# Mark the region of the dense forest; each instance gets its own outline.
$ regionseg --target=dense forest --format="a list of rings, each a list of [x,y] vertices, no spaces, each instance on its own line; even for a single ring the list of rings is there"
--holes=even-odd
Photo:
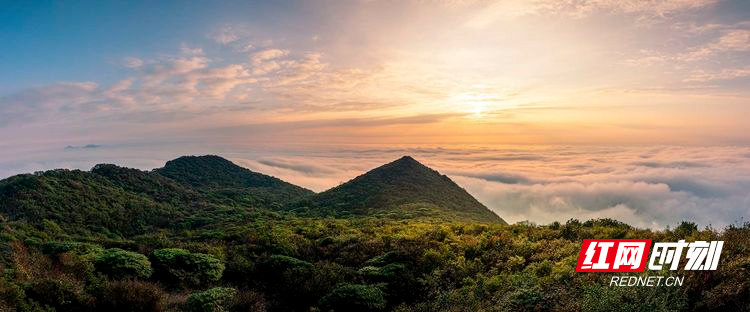
[[[606,219],[536,225],[529,223],[507,224],[448,178],[408,157],[387,164],[319,195],[273,177],[250,171],[217,156],[175,158],[162,168],[146,171],[99,164],[89,171],[57,170],[20,175],[0,181],[0,311],[475,311],[657,311],[750,310],[750,223],[719,229],[700,229],[692,222],[676,222],[674,227],[658,231],[639,229],[614,220]],[[608,287],[609,273],[575,273],[575,267],[583,238],[649,238],[658,241],[724,240],[725,244],[717,271],[671,271],[636,273],[631,275],[686,276],[682,287]]]

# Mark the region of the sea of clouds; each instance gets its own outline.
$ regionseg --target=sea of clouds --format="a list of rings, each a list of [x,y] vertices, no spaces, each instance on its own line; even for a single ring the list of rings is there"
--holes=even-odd
[[[181,155],[218,154],[252,170],[272,175],[316,191],[326,190],[380,165],[406,155],[411,155],[421,162],[447,175],[508,222],[530,221],[541,224],[571,219],[614,218],[642,228],[663,228],[687,220],[720,229],[729,224],[742,224],[750,219],[750,147],[674,147],[503,146],[401,147],[368,145],[326,146],[319,145],[278,147],[255,145],[248,148],[182,145],[178,148],[167,148],[163,145],[145,146],[112,146],[93,144],[64,148],[52,156],[47,152],[30,153],[23,158],[0,153],[0,178],[19,173],[61,167],[87,169],[97,163],[112,163],[143,169],[161,167],[165,161]]]

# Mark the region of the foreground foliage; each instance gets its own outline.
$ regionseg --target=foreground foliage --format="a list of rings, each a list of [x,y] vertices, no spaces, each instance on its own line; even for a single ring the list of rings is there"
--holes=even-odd
[[[694,224],[685,222],[674,229],[655,232],[636,228],[609,219],[540,226],[531,224],[495,225],[429,220],[391,221],[371,218],[341,219],[300,218],[293,215],[281,215],[276,219],[261,219],[192,231],[166,231],[116,240],[63,234],[17,221],[2,223],[3,273],[0,282],[1,310],[46,311],[126,310],[131,311],[375,311],[591,311],[684,310],[747,310],[750,291],[750,226],[698,230]],[[608,287],[610,273],[574,273],[574,267],[583,238],[650,238],[656,241],[697,240],[722,240],[726,241],[718,271],[670,271],[643,273],[655,275],[686,276],[683,287]]]

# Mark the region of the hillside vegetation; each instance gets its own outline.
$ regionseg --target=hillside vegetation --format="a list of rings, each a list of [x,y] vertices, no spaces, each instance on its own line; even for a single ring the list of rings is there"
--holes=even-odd
[[[0,283],[0,310],[39,311],[294,311],[699,311],[747,311],[750,292],[750,224],[740,227],[730,227],[721,232],[697,229],[693,224],[684,223],[675,229],[657,232],[635,229],[612,220],[578,221],[542,226],[529,224],[499,225],[458,222],[415,220],[398,221],[373,218],[339,219],[299,218],[288,214],[274,218],[262,218],[191,231],[156,232],[127,239],[109,239],[69,235],[49,224],[42,231],[22,221],[2,222],[2,279]],[[608,287],[610,273],[574,273],[582,238],[650,238],[657,241],[696,240],[723,240],[727,242],[717,271],[668,271],[645,273],[666,276],[686,276],[683,287]]]
[[[47,224],[55,223],[60,225],[66,232],[80,234],[91,232],[121,236],[138,234],[166,226],[185,215],[189,211],[180,209],[168,202],[126,190],[104,176],[88,172],[60,169],[37,174],[19,175],[0,181],[0,210],[8,219],[25,221],[40,228]],[[154,193],[161,192],[154,189]]]
[[[15,176],[0,182],[0,311],[429,311],[750,311],[750,223],[720,230],[700,229],[685,221],[673,229],[658,231],[639,229],[608,219],[536,225],[527,223],[508,225],[447,178],[407,157],[382,166],[336,188],[317,195],[277,179],[242,168],[216,156],[183,157],[151,172],[99,164],[90,171],[58,170]],[[722,240],[726,242],[717,271],[662,271],[631,275],[685,276],[684,287],[608,287],[610,273],[574,273],[575,265],[583,238],[644,238],[667,242],[686,240]]]
[[[279,208],[283,203],[269,202],[269,198],[284,198],[288,201],[301,199],[311,192],[268,176],[261,175],[274,183],[280,183],[280,187],[267,187],[249,188],[235,192],[225,189],[201,189],[156,173],[121,167],[109,164],[100,164],[88,171],[60,169],[14,176],[0,181],[0,212],[12,220],[23,220],[36,227],[54,223],[67,233],[83,235],[96,235],[111,238],[123,238],[155,231],[159,229],[190,229],[231,220],[238,221]]]
[[[314,211],[336,215],[372,215],[383,216],[387,215],[430,216],[455,220],[468,220],[505,224],[503,220],[446,176],[425,166],[408,155],[395,161],[374,169],[343,184],[316,195],[299,205]]]

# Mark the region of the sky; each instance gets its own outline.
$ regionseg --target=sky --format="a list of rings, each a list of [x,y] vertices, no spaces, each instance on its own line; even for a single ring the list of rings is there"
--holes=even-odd
[[[402,0],[301,1],[99,1],[35,2],[0,1],[0,178],[19,173],[60,167],[87,169],[95,163],[114,163],[145,169],[161,166],[166,160],[185,154],[221,154],[254,170],[276,175],[319,192],[366,170],[407,153],[448,174],[506,220],[542,222],[610,216],[646,227],[660,227],[687,219],[718,226],[745,221],[750,217],[750,150],[750,2],[725,0]]]

